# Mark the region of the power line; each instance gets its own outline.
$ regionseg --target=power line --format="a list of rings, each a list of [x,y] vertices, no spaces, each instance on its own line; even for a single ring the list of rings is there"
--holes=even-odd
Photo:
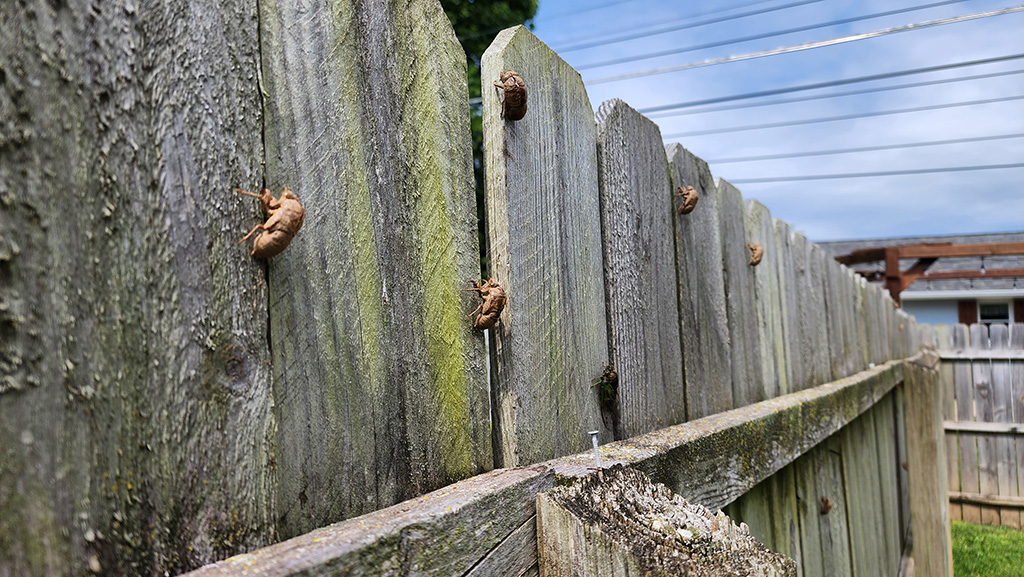
[[[797,158],[803,157],[832,155],[922,147],[996,140],[1018,138],[1024,137],[1024,132],[1014,134],[1008,134],[933,141],[873,146],[841,149],[822,150],[766,155],[712,159],[705,160],[710,164],[719,164]]]
[[[1024,69],[1009,71],[929,81],[898,85],[878,87],[859,90],[808,96],[753,103],[741,103],[729,105],[696,109],[688,109],[658,113],[648,115],[649,118],[663,118],[676,116],[698,114],[792,103],[849,96],[872,93],[968,81],[1020,74],[1024,73]]]
[[[803,120],[751,125],[663,135],[663,138],[671,138],[717,134],[763,129],[785,127],[854,119],[917,112],[949,108],[994,103],[1024,99],[1024,94],[1015,96],[978,100],[883,111],[860,113],[828,117],[823,117]]]
[[[801,0],[787,4],[751,11],[729,16],[723,16],[706,20],[681,24],[610,38],[605,37],[601,40],[577,44],[559,48],[558,51],[562,53],[623,42],[635,39],[687,29],[699,27],[772,12],[819,2],[823,0]],[[600,65],[587,65],[587,67],[601,66]],[[947,0],[951,1],[965,1],[963,0]]]
[[[1024,11],[1024,4],[1014,7],[906,25],[803,44],[776,48],[774,49],[689,63],[681,65],[658,68],[600,78],[585,82],[589,85],[598,84],[690,69],[726,63],[753,59],[831,46],[904,32],[924,29],[949,24],[953,24],[983,18]]]
[[[823,28],[899,14],[927,9],[967,1],[965,0],[945,0],[940,2],[877,13],[862,16],[846,18],[818,24],[802,26],[774,32],[770,32],[733,39],[719,41],[686,47],[655,52],[578,65],[576,70],[583,70],[642,60],[729,45],[750,41],[780,36],[788,34]],[[639,38],[646,35],[637,35],[629,38]],[[596,43],[589,46],[596,46],[602,43]],[[618,42],[614,40],[610,43]]]
[[[795,176],[740,179],[724,179],[733,184],[786,182],[801,181],[875,177],[955,172],[1020,168],[1024,167],[1024,163],[989,165],[906,170],[853,173]]]
[[[637,110],[643,114],[667,110],[742,100],[843,85],[933,72],[951,69],[981,65],[1024,58],[1024,53],[1010,55],[907,70],[879,74],[782,88],[696,100],[642,108]]]

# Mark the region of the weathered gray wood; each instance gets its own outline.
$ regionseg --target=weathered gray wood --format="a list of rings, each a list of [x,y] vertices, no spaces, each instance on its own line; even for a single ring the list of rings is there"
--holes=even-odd
[[[832,380],[826,304],[824,291],[825,255],[818,246],[811,243],[802,234],[794,233],[794,256],[797,267],[797,295],[799,306],[797,310],[798,327],[804,364],[803,387],[812,387]]]
[[[267,183],[273,190],[288,185],[306,205],[306,224],[285,255],[270,262],[270,325],[275,377],[275,410],[278,420],[275,446],[280,535],[292,536],[335,521],[382,507],[492,468],[492,458],[483,337],[466,316],[480,299],[461,289],[480,274],[464,53],[437,1],[338,2],[329,10],[270,0],[260,3],[261,48],[266,111]]]
[[[749,237],[751,242],[762,246],[764,250],[761,264],[754,269],[756,303],[762,374],[760,378],[764,384],[766,399],[790,393],[790,383],[788,375],[786,357],[788,350],[785,345],[781,304],[781,293],[778,272],[778,253],[775,241],[773,221],[767,208],[755,200],[746,201],[749,220]]]
[[[926,364],[908,363],[904,388],[906,392],[908,465],[910,478],[910,503],[913,522],[913,555],[915,562],[915,575],[923,577],[952,577],[952,553],[947,503],[948,487],[942,469],[945,459],[942,435],[942,410],[936,389],[939,385],[937,372],[932,362]]]
[[[832,379],[841,378],[855,372],[853,354],[851,343],[853,323],[848,303],[852,302],[852,295],[848,292],[849,282],[841,264],[826,256],[823,260],[824,270],[823,293],[825,300],[827,315],[827,332],[829,344],[829,359]]]
[[[846,266],[841,267],[847,279],[840,284],[843,288],[842,307],[844,309],[845,327],[846,334],[843,341],[849,342],[851,374],[859,372],[868,366],[863,360],[863,345],[860,338],[862,328],[859,321],[859,295],[862,278]]]
[[[798,293],[794,260],[794,252],[792,231],[790,225],[776,218],[773,222],[775,235],[775,243],[778,254],[777,265],[777,273],[779,278],[780,300],[782,314],[783,342],[786,348],[786,378],[792,392],[805,388],[802,378],[805,373],[803,352],[799,332],[798,312],[799,308],[797,297]]]
[[[797,508],[799,521],[798,525],[800,541],[802,573],[806,575],[826,575],[825,562],[825,547],[831,549],[829,540],[827,519],[823,526],[820,512],[821,504],[820,498],[824,496],[817,483],[818,467],[823,464],[822,447],[819,445],[793,463],[798,499]],[[823,543],[823,531],[826,541]]]
[[[947,465],[947,482],[951,491],[960,491],[960,461],[957,434],[949,432],[950,428],[944,425],[956,421],[958,412],[953,365],[951,362],[943,362],[939,365],[941,402],[943,408],[944,426],[947,432],[945,436]],[[952,335],[949,325],[941,324],[934,327],[926,325],[921,326],[922,335],[927,327],[931,331],[931,344],[937,348],[941,360],[943,350],[952,349]],[[958,503],[951,502],[949,506],[951,520],[963,520],[962,506]]]
[[[1013,418],[1013,408],[1010,360],[991,360],[993,422],[999,423],[1011,423]],[[1015,441],[1012,437],[1001,436],[993,439],[995,447],[996,471],[1000,495],[1014,496],[1018,495],[1018,486]],[[1006,324],[991,324],[990,329],[991,345],[993,350],[1006,350],[1009,346],[1009,331]],[[1020,529],[1021,520],[1019,511],[1015,509],[1004,510],[1000,509],[1000,525]]]
[[[692,504],[637,471],[619,468],[597,474],[567,487],[559,487],[537,497],[538,541],[541,574],[551,577],[579,577],[593,575],[620,577],[643,575],[688,575],[696,577],[729,576],[736,575],[797,576],[794,561],[770,551],[750,535],[745,525],[736,526],[722,511],[715,514],[703,507]]]
[[[988,360],[971,362],[976,420],[983,422],[995,422],[994,414],[995,410],[992,386],[992,366]],[[977,461],[980,492],[987,494],[998,494],[999,490],[997,467],[998,459],[996,441],[991,435],[977,435]],[[988,327],[980,324],[975,324],[970,327],[972,349],[990,350],[990,345]],[[997,508],[981,507],[982,523],[994,525],[1000,525],[999,512]]]
[[[890,574],[893,567],[898,567],[902,553],[899,520],[899,483],[897,470],[899,466],[896,444],[894,414],[894,396],[890,394],[871,409],[874,419],[877,448],[878,495],[873,504],[879,513],[882,524],[881,536],[882,544],[881,550],[886,552],[884,567],[888,569]],[[949,461],[937,463],[941,469]]]
[[[718,215],[718,194],[707,163],[674,142],[665,147],[671,169],[672,190],[691,185],[698,193],[700,200],[693,212],[684,215],[673,209],[674,226],[678,273],[679,300],[686,383],[687,417],[693,419],[735,407],[731,382],[732,366]]]
[[[1010,361],[1010,373],[1012,384],[1011,396],[1013,401],[1011,406],[1013,422],[1024,423],[1024,360],[1020,361]],[[1018,495],[1024,498],[1024,437],[1018,437],[1013,444],[1016,457],[1016,474],[1018,482]],[[1010,349],[1018,351],[1024,349],[1024,324],[1016,323],[1010,326]],[[1024,528],[1024,511],[1021,511],[1021,527]]]
[[[849,526],[848,513],[851,505],[846,502],[843,474],[842,445],[838,437],[844,433],[840,432],[819,446],[819,468],[816,474],[820,494],[818,504],[822,506],[820,496],[830,499],[831,507],[826,514],[821,514],[821,507],[818,511],[821,533],[823,563],[826,575],[846,576],[852,574],[852,556],[849,535]]]
[[[1014,350],[965,350],[961,351],[951,350],[939,350],[939,357],[945,360],[976,360],[980,361],[995,360],[1001,360],[1020,361],[1024,360],[1024,351]]]
[[[735,406],[743,406],[774,396],[774,385],[766,391],[767,382],[763,380],[761,345],[758,323],[755,270],[749,263],[751,254],[747,246],[751,241],[748,233],[750,226],[742,196],[739,190],[726,181],[719,179],[716,186],[718,215],[725,284],[725,300],[729,333],[733,402]]]
[[[679,319],[679,299],[676,289],[676,260],[672,234],[672,199],[669,188],[669,171],[658,127],[619,99],[602,103],[597,113],[602,232],[612,354],[619,377],[619,401],[621,409],[620,437],[624,438],[686,420],[690,393],[684,390],[682,350]],[[728,382],[728,369],[725,365],[726,376],[718,380]],[[719,389],[711,386],[709,394],[715,395]]]
[[[970,361],[957,361],[952,364],[957,413],[957,420],[962,423],[974,421],[974,391],[972,370]],[[961,490],[967,492],[980,492],[978,466],[977,435],[959,433],[958,437],[959,473]],[[969,335],[966,325],[958,324],[953,327],[953,347],[963,348],[969,345]],[[981,523],[981,511],[979,507],[964,505],[962,509],[963,521]]]
[[[910,524],[909,491],[909,471],[902,465],[907,462],[907,454],[906,437],[907,433],[906,422],[905,393],[903,387],[899,387],[893,390],[895,438],[897,461],[900,465],[897,469],[899,488],[900,545],[904,555],[906,554]]]
[[[1024,508],[1024,498],[1010,496],[986,495],[969,493],[955,492],[951,491],[949,495],[951,501],[967,503],[971,503],[996,507],[1017,508]]]
[[[961,431],[994,435],[998,434],[1013,435],[1020,435],[1024,434],[1024,424],[1020,423],[998,423],[976,422],[963,422],[946,420],[943,424],[946,431]]]
[[[538,572],[536,515],[534,515],[498,544],[465,575],[465,577],[490,577],[494,576],[525,577]]]
[[[261,116],[257,74],[260,42],[255,2],[166,2],[156,7],[130,2],[103,3],[27,1],[0,4],[0,327],[0,576],[85,575],[93,568],[106,575],[171,574],[272,540],[276,512],[273,495],[271,383],[266,331],[266,287],[261,266],[236,241],[260,219],[255,203],[232,192],[233,187],[259,187],[262,170]]]
[[[613,359],[609,356],[602,258],[595,123],[590,103],[580,75],[522,25],[501,31],[482,57],[484,150],[491,273],[504,287],[509,299],[495,332],[497,372],[492,383],[496,434],[501,449],[496,461],[499,466],[524,465],[580,451],[591,442],[584,432],[597,429],[605,440],[613,437],[614,409],[602,420],[598,391],[589,385]],[[515,69],[528,85],[528,112],[522,120],[509,122],[501,118],[501,91],[492,84],[507,69]],[[664,398],[646,398],[633,388],[621,394],[623,412],[629,413],[628,434],[654,427]],[[635,373],[629,373],[631,385],[636,385]]]
[[[594,455],[589,451],[524,468],[491,471],[377,512],[341,522],[266,548],[234,557],[194,572],[194,576],[253,574],[265,577],[317,574],[380,575],[382,567],[406,567],[405,571],[426,575],[451,575],[501,559],[516,559],[516,571],[533,561],[517,557],[526,550],[535,511],[535,495],[571,478],[593,475]],[[721,508],[855,419],[902,381],[904,362],[896,361],[829,384],[601,446],[604,466],[627,465],[639,470],[678,493],[713,509]],[[779,508],[773,510],[773,538],[791,553],[799,554],[795,488],[792,472],[783,472],[770,483]],[[724,479],[723,487],[710,489],[706,486]]]
[[[333,575],[341,576],[402,575],[463,575],[483,559],[490,559],[503,544],[521,550],[522,544],[513,538],[535,521],[535,495],[554,486],[554,475],[543,467],[492,471],[457,483],[413,500],[325,527],[271,546],[206,566],[188,575],[195,577],[230,576],[247,574],[264,576]],[[535,552],[537,543],[534,539],[531,544]],[[511,573],[499,572],[491,575],[505,575]]]

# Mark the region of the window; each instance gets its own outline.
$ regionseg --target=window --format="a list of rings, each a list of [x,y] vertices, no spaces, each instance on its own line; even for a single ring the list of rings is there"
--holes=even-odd
[[[1000,323],[1009,324],[1012,320],[1010,311],[1011,311],[1010,303],[1005,302],[999,303],[979,303],[978,309],[979,321],[987,326],[993,323]]]

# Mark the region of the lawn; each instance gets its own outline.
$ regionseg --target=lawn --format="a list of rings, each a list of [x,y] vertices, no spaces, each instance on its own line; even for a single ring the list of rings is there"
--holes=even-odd
[[[1006,528],[971,524],[959,521],[952,521],[952,544],[955,577],[1020,577],[1024,572],[1024,531]]]

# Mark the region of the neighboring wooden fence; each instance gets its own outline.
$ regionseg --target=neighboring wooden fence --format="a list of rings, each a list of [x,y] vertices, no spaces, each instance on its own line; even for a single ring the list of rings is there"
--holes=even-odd
[[[951,518],[971,522],[1022,528],[1024,509],[1024,324],[1017,323],[1009,326],[1002,324],[947,325],[923,326],[925,338],[937,347],[942,360],[941,373],[947,449],[950,511]]]
[[[346,539],[371,518],[404,531],[411,498],[465,479],[458,491],[527,473],[489,470],[567,458],[588,448],[590,429],[627,447],[649,434],[648,446],[705,457],[691,478],[653,458],[649,475],[681,492],[705,491],[709,506],[722,507],[867,411],[866,435],[847,435],[844,471],[879,465],[891,482],[892,454],[881,451],[902,413],[885,390],[855,387],[881,370],[891,377],[917,349],[913,324],[877,286],[869,285],[725,181],[714,181],[706,163],[677,143],[665,147],[656,126],[620,100],[606,102],[595,117],[578,74],[522,26],[502,32],[484,57],[484,119],[491,272],[507,290],[509,300],[494,333],[490,389],[483,336],[466,317],[479,300],[464,289],[479,275],[464,55],[437,0],[333,1],[330,9],[234,0],[199,7],[172,0],[161,10],[136,10],[132,3],[99,12],[85,1],[0,6],[12,42],[0,46],[0,110],[16,111],[0,137],[0,575],[175,573],[351,518]],[[293,188],[307,209],[304,227],[284,253],[261,264],[235,243],[260,217],[255,204],[232,188]],[[479,518],[439,516],[470,532],[443,536],[422,562],[484,574],[507,574],[486,539],[468,544],[476,557],[455,558],[451,538],[471,538]],[[518,69],[529,85],[529,111],[521,122],[499,118],[499,91],[490,84],[504,68]],[[529,549],[532,487],[488,538]],[[592,383],[610,363],[618,372],[617,398],[604,404]],[[725,424],[756,429],[713,445],[688,445]],[[694,213],[678,215],[673,190],[691,185],[702,195]],[[891,511],[848,525],[864,532],[894,526]],[[493,515],[501,506],[467,492],[458,506]],[[394,548],[419,546],[417,529],[388,535]],[[872,480],[844,480],[845,496],[870,493]],[[747,265],[750,243],[766,250],[759,267]],[[888,562],[902,542],[888,532],[883,539]],[[836,460],[818,449],[807,462]],[[768,425],[790,436],[776,444]]]

